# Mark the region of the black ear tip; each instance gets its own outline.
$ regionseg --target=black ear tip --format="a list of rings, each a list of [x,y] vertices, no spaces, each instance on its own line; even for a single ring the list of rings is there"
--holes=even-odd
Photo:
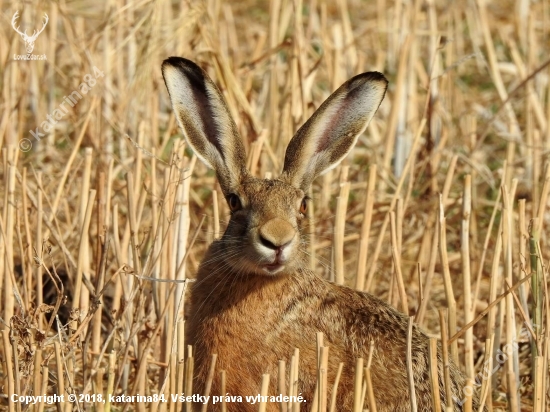
[[[184,69],[187,71],[191,70],[194,71],[201,71],[200,67],[197,64],[190,60],[186,59],[182,57],[175,56],[171,56],[163,61],[162,65],[162,69],[163,73],[166,67],[172,67]]]
[[[378,72],[366,72],[358,75],[353,78],[352,79],[352,80],[359,79],[363,82],[373,82],[382,83],[387,85],[388,84],[388,80],[382,73]]]
[[[182,60],[186,60],[182,58],[176,56],[173,56],[169,57],[163,61],[162,66],[163,68],[167,66],[175,66],[179,65]]]
[[[163,61],[163,65],[166,64],[174,65],[185,64],[195,64],[190,60],[186,59],[182,57],[176,56],[173,56],[169,57]]]
[[[366,88],[370,90],[387,91],[388,82],[384,75],[378,72],[372,71],[374,72],[366,72],[355,76],[342,85],[341,87],[345,89],[350,93],[357,91],[362,93]]]
[[[368,72],[364,73],[365,76],[368,80],[382,82],[386,84],[388,84],[388,81],[385,76],[381,73],[376,71],[371,71],[373,72]]]
[[[374,71],[370,72],[366,72],[355,76],[347,82],[355,87],[362,85],[366,83],[378,83],[386,88],[388,84],[388,81],[384,75],[379,72]]]

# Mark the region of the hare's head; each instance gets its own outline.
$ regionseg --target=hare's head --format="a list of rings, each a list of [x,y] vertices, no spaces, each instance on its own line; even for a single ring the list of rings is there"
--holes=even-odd
[[[194,63],[182,58],[172,57],[164,61],[162,68],[164,78],[178,122],[188,143],[197,155],[205,164],[214,169],[231,212],[231,219],[221,241],[225,247],[224,261],[237,273],[272,275],[289,273],[304,265],[301,230],[308,204],[306,192],[315,178],[334,167],[349,153],[377,110],[385,94],[387,82],[382,74],[375,72],[364,73],[354,77],[345,83],[326,100],[290,141],[286,152],[282,174],[277,179],[260,179],[251,175],[246,167],[246,156],[243,144],[222,94],[205,72]]]

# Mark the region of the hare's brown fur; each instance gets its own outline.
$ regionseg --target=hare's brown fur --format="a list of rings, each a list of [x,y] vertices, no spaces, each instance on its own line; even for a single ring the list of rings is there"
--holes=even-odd
[[[212,353],[218,354],[217,369],[227,372],[227,392],[244,396],[258,393],[262,374],[269,373],[271,377],[270,393],[275,394],[278,359],[289,360],[294,348],[300,349],[300,371],[299,390],[307,401],[300,409],[307,412],[315,388],[317,356],[315,342],[317,331],[323,332],[326,346],[330,348],[328,381],[333,383],[339,362],[345,363],[338,390],[337,406],[339,411],[352,411],[355,360],[359,357],[367,358],[371,339],[375,346],[371,375],[379,411],[410,411],[405,360],[408,317],[376,297],[328,282],[307,269],[297,269],[289,274],[270,277],[244,272],[236,275],[235,269],[227,264],[232,249],[231,238],[239,235],[232,230],[246,230],[246,227],[229,228],[228,239],[222,238],[211,245],[199,270],[192,294],[187,334],[188,341],[195,343],[195,393],[203,393]],[[432,410],[428,360],[428,336],[415,325],[412,340],[416,393],[419,412]],[[450,365],[454,396],[461,400],[464,379],[455,366]],[[258,405],[234,404],[228,403],[228,411],[255,411]],[[220,394],[219,380],[215,379],[210,394]],[[441,399],[445,401],[445,389],[440,381]],[[278,404],[268,404],[268,410],[278,411]],[[272,186],[259,180],[254,186]]]
[[[195,368],[194,393],[204,394],[212,354],[217,354],[217,370],[225,370],[227,378],[226,392],[244,397],[259,394],[262,374],[269,373],[271,377],[269,395],[275,395],[278,360],[289,360],[295,348],[300,350],[298,390],[307,401],[301,405],[301,411],[310,411],[317,375],[316,332],[323,332],[325,346],[329,347],[328,381],[333,383],[340,361],[345,365],[338,389],[337,411],[352,411],[355,360],[359,357],[367,358],[371,340],[374,344],[371,373],[378,411],[410,411],[410,398],[406,367],[406,350],[408,317],[374,296],[326,281],[307,269],[307,255],[303,230],[308,200],[304,195],[315,177],[338,164],[354,145],[359,134],[364,131],[383,98],[387,81],[378,73],[366,73],[352,78],[328,98],[288,144],[282,176],[272,180],[255,178],[246,171],[244,149],[221,93],[203,71],[190,61],[171,57],[163,65],[163,73],[177,118],[188,142],[200,158],[215,170],[223,192],[232,210],[226,233],[210,246],[200,266],[191,294],[186,335],[195,350]],[[416,398],[419,412],[432,410],[431,388],[428,363],[428,337],[420,328],[413,326],[412,355]],[[448,398],[443,383],[443,367],[439,361],[439,385],[442,404],[451,403],[456,412],[462,409],[464,378],[454,364],[449,365],[453,391]],[[245,403],[227,403],[230,412],[256,411],[258,406]],[[221,395],[220,381],[214,378],[210,395]],[[278,411],[277,403],[268,403],[268,411]],[[478,398],[474,393],[473,410],[478,410]]]

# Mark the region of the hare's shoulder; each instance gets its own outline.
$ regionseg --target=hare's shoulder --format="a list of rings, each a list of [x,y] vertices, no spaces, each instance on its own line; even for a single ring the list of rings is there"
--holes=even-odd
[[[370,293],[359,291],[318,277],[311,270],[303,270],[301,273],[305,281],[303,296],[317,299],[322,307],[330,308],[344,315],[361,320],[377,321],[381,321],[395,323],[408,323],[408,317],[404,314],[380,298]]]
[[[311,271],[303,271],[300,300],[301,306],[306,308],[313,319],[306,319],[318,325],[325,325],[327,330],[331,324],[333,329],[339,329],[346,335],[364,339],[391,338],[400,342],[406,339],[409,317],[380,298],[369,293],[363,292],[316,277]],[[413,329],[413,339],[425,340],[425,334],[416,324]]]

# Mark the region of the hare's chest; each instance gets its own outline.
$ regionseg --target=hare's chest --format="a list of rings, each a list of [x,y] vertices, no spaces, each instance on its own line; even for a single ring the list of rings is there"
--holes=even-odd
[[[197,336],[198,340],[208,341],[217,346],[224,345],[238,346],[240,341],[246,346],[253,342],[257,342],[280,322],[281,314],[288,305],[287,298],[283,298],[282,293],[278,291],[274,292],[269,284],[261,284],[259,279],[253,278],[247,282],[227,281],[204,286],[193,290],[189,318],[192,324],[191,328]]]
[[[198,350],[195,364],[199,376],[206,378],[211,363],[212,355],[217,354],[216,371],[225,370],[227,381],[226,390],[233,394],[250,394],[257,393],[262,376],[266,371],[267,365],[277,365],[278,360],[277,355],[273,353],[267,344],[268,330],[274,326],[261,312],[267,309],[260,307],[253,308],[239,303],[222,308],[223,310],[205,314],[199,322],[194,323],[189,336]]]
[[[195,328],[197,333],[196,340],[214,350],[218,350],[218,354],[225,349],[231,350],[242,349],[252,350],[253,345],[263,346],[262,337],[266,335],[276,322],[277,316],[273,307],[264,302],[254,302],[240,301],[227,304],[216,302],[211,305],[220,305],[219,310],[207,311],[199,314],[200,324]]]

